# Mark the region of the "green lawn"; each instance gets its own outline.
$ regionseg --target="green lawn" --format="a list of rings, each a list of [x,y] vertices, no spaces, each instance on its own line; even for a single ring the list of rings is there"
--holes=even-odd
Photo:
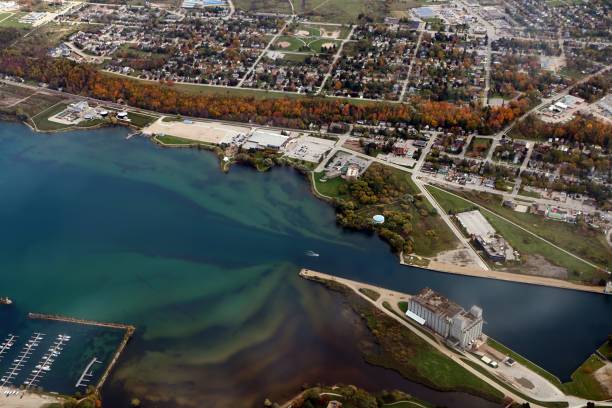
[[[612,397],[593,376],[594,372],[605,365],[597,355],[591,355],[571,376],[572,381],[562,385],[563,392],[574,395],[587,399],[596,400],[604,400]]]
[[[73,125],[68,125],[49,121],[48,118],[61,112],[66,109],[68,103],[59,103],[53,106],[52,106],[41,112],[32,118],[32,120],[38,129],[44,131],[65,129],[70,128],[75,126]]]
[[[208,143],[196,141],[179,137],[167,135],[158,135],[154,138],[163,144],[172,145],[202,145],[215,146]]]
[[[339,41],[327,39],[317,39],[312,41],[308,42],[308,45],[310,49],[314,52],[319,53],[326,50],[322,50],[322,45],[325,44],[334,43],[337,50],[340,46],[341,42]]]
[[[300,51],[304,51],[302,47],[306,47],[307,42],[311,41],[313,39],[305,38],[300,38],[292,36],[285,35],[279,37],[273,45],[273,48],[277,50],[291,52]],[[279,44],[288,42],[289,46],[283,47]]]
[[[608,339],[598,350],[601,354],[605,356],[610,360],[612,360],[612,341]]]
[[[458,213],[472,210],[477,207],[462,199],[446,193],[440,189],[430,186],[425,186],[430,193],[445,211],[450,214],[454,214]]]
[[[238,9],[254,12],[278,13],[285,14],[291,14],[291,8],[287,0],[234,0],[234,6]]]
[[[84,128],[97,126],[105,122],[104,120],[96,119],[86,121],[82,121],[77,124],[65,124],[53,122],[48,120],[50,117],[59,113],[66,109],[68,103],[59,103],[48,108],[31,118],[32,122],[36,125],[37,129],[44,131],[55,131],[76,128]]]
[[[569,279],[593,283],[601,278],[605,277],[604,273],[554,247],[546,242],[528,233],[499,217],[500,215],[534,233],[577,255],[593,261],[605,259],[608,265],[612,267],[612,254],[604,240],[603,234],[582,231],[572,224],[553,221],[537,215],[520,213],[514,211],[501,205],[500,198],[491,194],[481,193],[476,194],[461,191],[455,193],[471,200],[494,213],[485,210],[481,211],[484,216],[499,233],[516,249],[523,254],[536,254],[544,257],[551,263],[566,268],[570,271]],[[450,194],[436,187],[428,186],[428,189],[444,209],[457,212],[473,208],[473,205],[463,199]]]
[[[363,294],[369,298],[374,301],[376,301],[380,298],[380,294],[377,292],[371,289],[367,288],[360,288],[359,291]]]
[[[361,14],[365,15],[371,18],[375,21],[382,21],[389,12],[388,6],[385,2],[374,0],[306,0],[305,2],[297,1],[293,1],[296,8],[296,12],[305,14],[309,20],[314,21],[330,22],[343,24],[348,23],[357,23],[357,17]],[[306,7],[301,7],[303,3]]]
[[[325,173],[323,172],[313,174],[315,186],[317,191],[321,194],[328,197],[336,199],[340,199],[345,197],[339,193],[340,186],[348,184],[346,183],[348,182],[340,177],[329,179],[324,182],[321,180]]]
[[[7,19],[5,15],[3,19],[0,17],[0,27],[15,28],[32,28],[31,24],[23,24],[19,20],[28,13],[21,12],[17,12]]]
[[[128,117],[131,121],[130,123],[135,126],[141,128],[145,127],[152,123],[160,117],[156,116],[153,116],[146,114],[139,113],[130,111],[128,113]]]

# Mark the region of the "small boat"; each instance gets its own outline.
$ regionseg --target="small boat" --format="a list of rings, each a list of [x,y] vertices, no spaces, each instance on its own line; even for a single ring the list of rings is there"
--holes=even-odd
[[[13,304],[13,302],[10,298],[6,297],[0,297],[0,304],[3,305],[9,305]]]
[[[306,255],[310,257],[319,257],[319,254],[311,250],[310,250],[306,252]]]

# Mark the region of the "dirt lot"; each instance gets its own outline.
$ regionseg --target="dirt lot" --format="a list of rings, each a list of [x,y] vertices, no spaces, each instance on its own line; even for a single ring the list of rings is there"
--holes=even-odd
[[[601,384],[603,388],[607,390],[608,395],[612,395],[612,363],[608,362],[606,365],[595,371],[594,376],[597,381]]]
[[[34,91],[29,89],[4,84],[0,84],[0,107],[12,107],[20,101],[34,94]]]
[[[525,256],[525,261],[522,265],[515,267],[510,267],[500,270],[505,270],[518,273],[562,279],[568,279],[568,272],[566,268],[561,267],[554,265],[549,262],[542,256],[531,254],[533,255]]]
[[[163,118],[158,120],[149,126],[142,130],[146,134],[168,135],[201,142],[215,144],[219,144],[224,138],[233,136],[242,133],[248,133],[250,129],[248,127],[232,126],[217,122],[199,122],[187,123],[180,121],[163,122]]]

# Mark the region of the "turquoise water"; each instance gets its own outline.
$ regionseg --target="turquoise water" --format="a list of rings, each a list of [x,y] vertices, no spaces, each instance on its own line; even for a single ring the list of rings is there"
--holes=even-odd
[[[34,134],[22,125],[4,123],[0,127],[0,293],[16,300],[15,314],[36,311],[135,324],[139,330],[104,391],[105,400],[118,407],[134,395],[160,407],[215,407],[258,406],[266,396],[278,401],[295,393],[303,382],[352,382],[371,389],[400,387],[421,397],[450,406],[487,406],[484,402],[459,394],[436,393],[403,380],[393,372],[368,366],[360,359],[359,344],[372,341],[338,296],[297,277],[298,268],[307,267],[410,292],[429,285],[466,306],[476,303],[484,306],[487,332],[565,379],[612,329],[612,297],[442,274],[398,265],[385,244],[372,235],[344,232],[335,226],[333,209],[312,197],[304,178],[291,169],[278,169],[262,174],[239,165],[223,175],[213,154],[187,149],[162,149],[141,138],[124,139],[128,131],[119,128],[51,135]],[[320,258],[309,258],[304,254],[308,249],[321,253]]]

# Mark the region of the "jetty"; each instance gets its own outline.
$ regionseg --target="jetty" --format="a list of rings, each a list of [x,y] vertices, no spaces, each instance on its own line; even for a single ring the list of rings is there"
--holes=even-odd
[[[119,323],[103,322],[76,318],[52,314],[29,313],[27,318],[35,320],[46,320],[100,327],[122,330],[126,331],[122,340],[114,354],[112,359],[95,387],[97,392],[101,389],[125,348],[127,344],[132,337],[136,329],[133,325]],[[95,357],[86,368],[81,379],[84,379],[88,373],[90,368],[97,360]],[[80,379],[77,384],[81,383]]]

